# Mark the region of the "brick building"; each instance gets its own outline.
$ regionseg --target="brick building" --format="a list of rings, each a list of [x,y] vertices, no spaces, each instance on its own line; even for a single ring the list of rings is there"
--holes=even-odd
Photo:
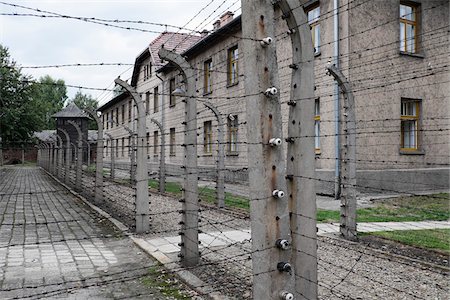
[[[356,105],[358,186],[397,191],[441,190],[449,188],[449,168],[448,123],[450,90],[448,60],[449,34],[449,2],[444,0],[428,1],[388,1],[340,0],[338,9],[333,8],[333,1],[301,1],[310,23],[315,54],[316,113],[313,117],[316,123],[316,155],[317,177],[324,179],[322,183],[333,182],[337,139],[336,99],[340,97],[333,79],[326,75],[325,65],[337,55],[339,67],[352,85]],[[246,61],[241,51],[242,19],[226,12],[214,25],[214,31],[202,36],[184,37],[183,47],[174,47],[180,43],[179,37],[166,32],[156,39],[137,57],[131,83],[141,95],[147,110],[147,138],[149,165],[152,172],[157,169],[160,134],[151,117],[161,122],[166,132],[166,161],[169,173],[180,174],[183,157],[182,151],[184,110],[183,99],[172,95],[175,89],[183,85],[177,70],[169,64],[162,64],[156,52],[163,43],[168,50],[174,48],[186,58],[196,71],[198,104],[198,162],[201,169],[212,170],[216,159],[217,122],[213,113],[202,105],[202,101],[208,101],[217,107],[226,125],[226,167],[228,180],[245,180],[247,161],[246,136],[246,116],[243,69]],[[276,37],[283,119],[287,120],[290,81],[291,47],[287,26],[277,10],[277,32]],[[105,121],[111,116],[135,129],[134,111],[129,97],[124,94],[116,97],[100,108]],[[109,128],[105,125],[106,131],[118,138],[119,148],[128,146],[126,134],[120,127]],[[318,186],[321,192],[331,193],[333,189],[330,183]]]

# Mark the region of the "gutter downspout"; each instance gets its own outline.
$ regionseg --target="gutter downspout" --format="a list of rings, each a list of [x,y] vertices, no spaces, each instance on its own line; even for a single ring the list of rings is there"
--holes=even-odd
[[[334,115],[335,123],[335,194],[335,199],[340,199],[341,190],[340,187],[341,183],[340,172],[340,107],[339,90],[339,86],[337,82],[335,83],[334,100],[334,105],[335,117]],[[339,0],[334,0],[334,12],[333,16],[334,26],[334,64],[338,70],[339,68],[339,10]]]

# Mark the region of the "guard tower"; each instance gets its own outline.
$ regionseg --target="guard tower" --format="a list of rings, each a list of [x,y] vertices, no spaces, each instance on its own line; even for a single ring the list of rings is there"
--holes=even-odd
[[[56,128],[59,129],[59,128],[64,129],[68,133],[71,143],[76,144],[78,138],[78,134],[76,130],[73,125],[66,122],[70,120],[76,123],[81,128],[83,145],[82,158],[83,156],[83,162],[86,163],[88,157],[87,152],[87,148],[86,144],[88,139],[88,121],[92,118],[73,103],[71,103],[60,111],[54,114],[53,116],[56,120]],[[66,142],[64,134],[57,130],[57,134],[62,138],[64,145]]]

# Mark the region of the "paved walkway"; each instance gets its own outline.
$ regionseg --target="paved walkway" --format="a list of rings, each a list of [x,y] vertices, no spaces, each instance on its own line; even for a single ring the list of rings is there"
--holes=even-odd
[[[133,243],[106,220],[95,213],[79,199],[74,196],[38,168],[12,168],[0,168],[0,299],[41,299],[46,298],[63,299],[116,299],[121,298],[144,299],[154,298],[166,299],[158,289],[143,284],[142,279],[155,262],[144,254]]]
[[[372,232],[383,231],[406,230],[435,229],[450,228],[450,221],[423,221],[421,222],[376,222],[358,223],[358,232]],[[199,239],[201,242],[200,249],[214,247],[222,247],[239,243],[243,243],[251,239],[251,230],[231,230],[233,231],[218,232],[211,232],[199,234]],[[171,236],[169,237],[146,239],[147,246],[154,252],[165,254],[170,254],[181,251],[178,245],[181,241],[180,236]],[[335,234],[339,232],[339,223],[322,223],[317,225],[318,231],[318,235]]]

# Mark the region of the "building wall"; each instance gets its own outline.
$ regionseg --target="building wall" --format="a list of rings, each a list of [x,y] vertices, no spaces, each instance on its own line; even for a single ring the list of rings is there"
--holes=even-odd
[[[356,106],[357,130],[357,169],[362,170],[406,169],[425,168],[448,168],[449,160],[448,140],[443,140],[443,136],[448,137],[448,103],[450,92],[448,65],[448,38],[449,12],[448,1],[419,1],[421,9],[420,30],[418,34],[421,38],[419,55],[402,55],[399,50],[399,1],[388,1],[340,0],[339,5],[339,65],[353,88]],[[207,47],[200,53],[187,59],[194,68],[197,76],[197,100],[198,116],[197,123],[199,166],[213,167],[217,158],[217,144],[212,145],[212,153],[204,153],[204,121],[212,121],[212,140],[217,141],[217,121],[212,112],[203,106],[202,101],[209,101],[218,108],[226,126],[229,114],[238,115],[239,124],[238,135],[238,151],[232,155],[227,155],[225,162],[227,169],[241,169],[247,167],[246,128],[246,113],[243,71],[245,66],[245,58],[239,50],[239,83],[227,87],[227,61],[228,49],[236,45],[241,49],[241,30],[223,38],[218,44]],[[166,149],[166,163],[176,170],[183,163],[184,115],[184,99],[177,98],[175,106],[169,106],[169,80],[176,77],[176,86],[182,85],[178,70],[170,70],[160,74],[163,81],[156,77],[154,68],[151,78],[144,81],[142,69],[138,78],[137,91],[145,97],[145,92],[150,92],[150,108],[147,118],[147,129],[149,133],[149,161],[153,172],[157,171],[160,147],[155,155],[153,151],[153,133],[157,128],[150,118],[161,121],[165,129]],[[320,50],[315,56],[315,96],[320,102],[320,148],[316,152],[316,167],[326,173],[335,167],[335,113],[334,105],[335,83],[332,77],[326,74],[326,65],[334,57],[333,26],[333,1],[320,1],[320,25],[321,29]],[[400,150],[400,104],[402,98],[421,99],[419,151],[406,153]],[[284,125],[287,121],[291,71],[288,66],[291,62],[291,46],[285,23],[281,18],[277,18],[277,52],[279,68],[281,101]],[[203,63],[212,58],[211,78],[213,83],[212,93],[203,94]],[[159,93],[159,111],[153,111],[153,90],[157,85]],[[175,155],[170,155],[170,128],[175,128]],[[110,133],[120,137],[126,133],[119,129],[111,129]],[[284,136],[288,132],[285,125]],[[225,142],[227,136],[225,128]]]

